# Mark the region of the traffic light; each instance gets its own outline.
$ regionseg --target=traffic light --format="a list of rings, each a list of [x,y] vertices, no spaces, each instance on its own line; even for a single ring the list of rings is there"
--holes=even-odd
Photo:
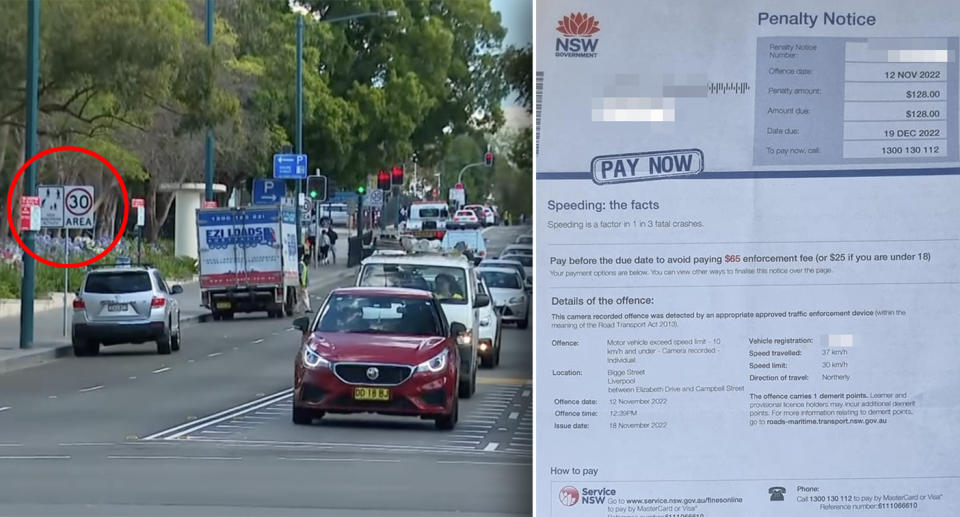
[[[390,190],[390,175],[386,170],[381,169],[378,174],[377,181],[378,189],[383,190]]]
[[[394,166],[392,170],[391,179],[391,185],[398,186],[402,186],[404,177],[403,178],[404,170],[402,165],[400,166]]]
[[[322,202],[327,200],[327,178],[324,176],[309,176],[307,179],[307,192],[311,200]]]
[[[361,195],[365,194],[365,190],[366,190],[364,186],[358,186],[357,189],[357,193]]]
[[[489,151],[485,153],[484,158],[484,164],[488,167],[492,167],[494,163],[494,157],[493,153]]]

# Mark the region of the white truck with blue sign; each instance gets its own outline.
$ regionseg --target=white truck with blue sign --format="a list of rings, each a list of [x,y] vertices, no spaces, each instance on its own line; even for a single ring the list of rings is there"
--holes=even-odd
[[[213,320],[232,319],[235,313],[267,312],[268,316],[278,318],[293,315],[300,301],[298,245],[296,235],[294,206],[272,205],[235,208],[204,208],[197,211],[199,278],[201,290],[201,305],[211,310]]]

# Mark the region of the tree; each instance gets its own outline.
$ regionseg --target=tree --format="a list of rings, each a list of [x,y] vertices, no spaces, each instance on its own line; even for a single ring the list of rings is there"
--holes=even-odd
[[[516,94],[517,101],[527,109],[528,113],[532,111],[532,46],[521,49],[510,46],[501,56],[505,80]]]

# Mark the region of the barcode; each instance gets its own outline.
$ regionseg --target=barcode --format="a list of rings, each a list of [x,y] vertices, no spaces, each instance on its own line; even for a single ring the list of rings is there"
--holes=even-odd
[[[733,82],[713,82],[708,85],[708,92],[713,95],[730,93],[735,94],[744,94],[751,89],[747,82],[741,82],[737,83]]]
[[[536,72],[535,111],[535,115],[536,119],[535,124],[535,130],[536,134],[535,141],[535,155],[537,155],[538,157],[540,136],[540,126],[542,107],[542,95],[544,79],[544,73],[542,72]]]

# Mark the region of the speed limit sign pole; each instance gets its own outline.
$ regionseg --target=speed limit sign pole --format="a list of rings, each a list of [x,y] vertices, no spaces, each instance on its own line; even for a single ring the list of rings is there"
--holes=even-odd
[[[131,201],[131,206],[136,209],[138,234],[138,265],[142,265],[142,247],[143,231],[145,219],[145,203],[143,198],[133,198]]]

